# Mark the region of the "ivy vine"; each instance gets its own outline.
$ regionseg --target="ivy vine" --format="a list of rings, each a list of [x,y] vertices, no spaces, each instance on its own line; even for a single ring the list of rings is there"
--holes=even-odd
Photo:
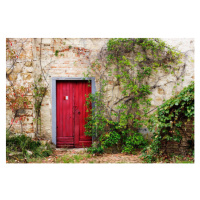
[[[156,112],[149,117],[149,123],[148,127],[153,134],[153,141],[151,145],[147,148],[143,150],[143,159],[150,162],[155,161],[157,157],[163,154],[166,154],[167,146],[167,141],[177,142],[179,150],[182,143],[183,136],[187,139],[188,147],[189,147],[188,151],[194,151],[194,113],[195,115],[194,106],[194,81],[189,86],[185,87],[179,94],[172,98],[168,100],[160,106]],[[188,129],[187,124],[190,120],[193,124],[193,133]]]
[[[109,40],[106,48],[102,48],[97,60],[90,65],[86,77],[95,76],[97,84],[98,92],[89,96],[87,106],[91,105],[91,103],[95,103],[95,107],[92,111],[87,120],[86,129],[86,134],[96,137],[96,147],[105,149],[110,148],[116,149],[123,152],[130,153],[134,152],[138,148],[142,148],[148,143],[137,130],[148,125],[148,115],[151,111],[151,100],[150,96],[155,89],[165,87],[159,82],[165,77],[172,75],[176,78],[172,81],[165,82],[165,86],[172,83],[176,85],[183,81],[186,65],[184,61],[184,54],[172,47],[168,45],[163,41],[159,39],[145,38],[124,38],[116,39],[114,38]],[[118,94],[116,96],[115,94],[117,90]],[[110,92],[111,98],[108,98]]]

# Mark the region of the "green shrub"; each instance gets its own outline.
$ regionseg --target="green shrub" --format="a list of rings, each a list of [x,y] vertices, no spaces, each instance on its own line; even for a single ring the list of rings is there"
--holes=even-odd
[[[102,147],[100,146],[96,147],[89,147],[87,150],[88,153],[94,154],[99,155],[97,154],[102,154],[104,151]]]
[[[105,134],[101,136],[100,140],[101,140],[102,147],[107,148],[107,147],[111,147],[118,144],[121,138],[121,136],[118,132],[114,131],[110,131],[110,132]]]
[[[148,144],[147,140],[145,139],[144,138],[141,133],[135,132],[134,134],[128,137],[127,138],[125,142],[125,146],[124,144],[122,152],[125,153],[134,153],[135,151],[135,150],[143,148]]]
[[[35,141],[31,138],[23,134],[24,135],[16,135],[11,133],[7,133],[6,136],[6,155],[7,159],[8,159],[13,156],[9,156],[13,154],[16,157],[20,159],[27,158],[46,157],[52,154],[52,149],[49,144],[43,145],[42,145],[40,141]]]

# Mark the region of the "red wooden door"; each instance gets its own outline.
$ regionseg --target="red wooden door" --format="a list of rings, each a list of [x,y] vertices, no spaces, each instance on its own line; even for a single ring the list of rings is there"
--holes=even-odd
[[[87,147],[91,146],[92,138],[84,134],[85,130],[85,119],[88,115],[87,109],[85,105],[86,103],[86,98],[85,96],[91,93],[91,87],[89,81],[57,81],[56,89],[57,93],[56,97],[57,107],[56,112],[57,120],[57,147]]]

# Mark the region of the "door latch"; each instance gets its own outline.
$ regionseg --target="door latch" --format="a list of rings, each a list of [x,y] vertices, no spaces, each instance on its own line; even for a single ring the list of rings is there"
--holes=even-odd
[[[68,96],[64,96],[64,100],[68,100]]]

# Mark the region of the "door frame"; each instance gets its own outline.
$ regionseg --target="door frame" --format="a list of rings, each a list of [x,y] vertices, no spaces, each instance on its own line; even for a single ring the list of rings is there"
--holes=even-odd
[[[91,92],[93,95],[96,91],[95,81],[95,77],[86,77],[88,78],[82,77],[53,77],[51,78],[52,84],[51,90],[52,104],[52,143],[56,145],[57,134],[56,129],[57,124],[56,123],[57,119],[56,121],[56,85],[57,81],[63,80],[64,81],[77,81],[90,80],[91,82]],[[94,108],[94,103],[92,103],[92,108]],[[92,143],[94,139],[94,135],[92,138]]]

